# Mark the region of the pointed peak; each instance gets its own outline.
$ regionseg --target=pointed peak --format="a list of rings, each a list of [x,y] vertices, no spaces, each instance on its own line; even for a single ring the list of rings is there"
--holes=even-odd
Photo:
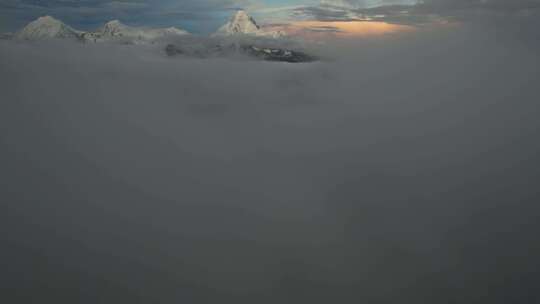
[[[255,24],[256,24],[255,20],[244,10],[238,10],[233,16],[232,15],[231,22],[249,22]]]
[[[53,17],[49,15],[44,15],[46,16],[42,16],[38,18],[36,19],[38,20],[58,20]]]
[[[248,13],[244,10],[243,9],[236,11],[236,12],[234,16],[237,17],[247,16],[249,17]]]
[[[170,27],[162,29],[167,32],[174,33],[188,33],[184,30],[176,27]]]
[[[16,39],[31,40],[35,40],[53,38],[78,38],[78,32],[61,21],[54,18],[50,16],[42,16],[31,22],[22,29],[16,33]]]
[[[241,9],[235,12],[228,22],[217,30],[212,36],[216,37],[223,36],[249,35],[256,36],[272,38],[279,38],[285,36],[284,32],[276,31],[269,31],[269,30],[259,26],[256,22],[246,11]]]
[[[45,15],[47,16],[42,16],[33,21],[33,22],[40,23],[63,23],[63,22],[49,15]]]
[[[116,19],[114,20],[109,21],[103,25],[106,27],[114,27],[125,26],[120,20]]]
[[[115,35],[122,31],[129,29],[129,27],[125,25],[118,20],[115,19],[108,22],[103,25],[100,30],[103,34],[114,35]]]
[[[231,17],[230,21],[218,30],[217,34],[222,35],[246,34],[250,33],[254,33],[259,31],[259,27],[253,18],[248,15],[244,10],[239,10]]]

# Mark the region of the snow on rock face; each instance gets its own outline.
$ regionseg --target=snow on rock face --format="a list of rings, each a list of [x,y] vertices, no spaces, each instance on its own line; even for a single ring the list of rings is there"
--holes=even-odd
[[[25,40],[37,40],[54,38],[58,38],[79,39],[80,33],[62,22],[50,16],[45,16],[37,19],[33,21],[26,26],[15,35],[15,38]]]
[[[240,10],[233,15],[229,22],[228,22],[220,28],[217,31],[213,36],[223,36],[246,35],[263,36],[267,37],[278,38],[285,35],[281,32],[271,31],[267,31],[260,27],[252,17],[247,14],[244,10]]]
[[[129,27],[123,24],[118,20],[114,20],[106,23],[98,32],[103,35],[112,37],[119,36],[123,36],[123,34],[128,32],[130,30]]]
[[[303,52],[279,47],[262,47],[255,45],[229,41],[215,45],[215,44],[203,46],[204,45],[177,44],[168,44],[163,51],[170,57],[180,56],[198,58],[227,57],[241,55],[250,57],[254,59],[277,62],[302,63],[317,61],[317,57],[308,54]]]
[[[63,39],[72,39],[85,42],[100,42],[118,40],[127,43],[142,43],[153,42],[161,38],[173,36],[186,35],[190,33],[173,27],[167,28],[148,29],[131,27],[124,24],[117,20],[110,21],[94,32],[84,32],[75,30],[62,22],[50,16],[43,16],[30,23],[16,34],[14,38],[22,40],[41,40],[54,38]]]
[[[229,22],[224,25],[219,29],[217,33],[225,35],[244,34],[253,34],[259,32],[260,28],[252,17],[250,17],[244,10],[240,10],[231,18]]]
[[[141,33],[137,30],[126,25],[125,25],[118,20],[112,20],[103,25],[103,26],[94,32],[84,33],[83,37],[85,41],[100,42],[110,40],[117,38],[134,38],[136,39],[141,38]]]
[[[131,27],[124,24],[117,20],[114,20],[107,23],[97,31],[83,34],[83,40],[87,42],[100,42],[121,39],[131,43],[139,43],[152,42],[158,39],[169,36],[176,36],[185,35],[190,34],[183,30],[172,27],[168,28],[147,29]]]
[[[168,28],[162,28],[150,29],[142,30],[143,34],[143,37],[150,40],[168,36],[179,36],[186,35],[190,34],[186,31],[174,27],[170,27]]]

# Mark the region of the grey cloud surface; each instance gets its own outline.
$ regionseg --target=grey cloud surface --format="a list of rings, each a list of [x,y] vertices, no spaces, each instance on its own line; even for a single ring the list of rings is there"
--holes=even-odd
[[[539,79],[538,39],[528,44],[495,28],[461,28],[455,30],[408,34],[399,37],[336,42],[313,50],[335,60],[305,65],[276,64],[238,60],[198,60],[166,58],[158,47],[0,42],[1,155],[0,229],[3,290],[0,303],[33,303],[45,300],[54,303],[425,303],[538,303],[538,260],[540,145],[538,140],[540,88],[534,80]]]

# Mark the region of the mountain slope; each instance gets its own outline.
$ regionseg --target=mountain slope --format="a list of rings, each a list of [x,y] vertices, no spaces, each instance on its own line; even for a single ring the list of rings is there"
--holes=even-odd
[[[132,27],[126,25],[117,20],[114,20],[107,23],[95,32],[90,32],[83,34],[83,40],[87,42],[101,42],[115,40],[119,40],[130,43],[140,43],[153,42],[163,37],[188,35],[188,32],[174,27],[166,28],[149,29]]]
[[[214,36],[229,36],[244,35],[261,36],[277,38],[285,35],[281,32],[273,31],[267,31],[260,27],[252,17],[247,14],[244,10],[239,10],[234,14],[228,22],[217,30]]]
[[[254,34],[260,31],[260,28],[252,17],[248,15],[244,10],[240,10],[224,25],[215,33],[218,34],[224,35],[247,34]]]
[[[94,32],[88,32],[78,31],[58,20],[50,16],[44,16],[33,21],[15,34],[15,39],[26,40],[65,39],[71,39],[86,42],[120,41],[127,43],[151,43],[165,37],[188,35],[189,33],[183,30],[174,27],[166,28],[155,28],[157,29],[131,27],[124,24],[117,20],[110,21]]]
[[[204,58],[231,57],[246,56],[255,59],[267,61],[295,63],[311,62],[319,60],[318,58],[304,52],[281,47],[265,47],[247,43],[242,43],[227,41],[217,44],[205,45],[196,43],[192,44],[168,44],[164,50],[169,57],[181,56],[185,57]]]
[[[43,16],[31,22],[17,33],[14,38],[24,40],[38,40],[54,38],[65,39],[79,39],[81,32],[77,31],[60,21],[50,16]]]

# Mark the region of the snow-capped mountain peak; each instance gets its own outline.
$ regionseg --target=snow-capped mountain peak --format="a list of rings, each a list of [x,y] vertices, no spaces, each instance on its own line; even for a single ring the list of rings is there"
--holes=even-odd
[[[129,44],[134,44],[155,43],[161,40],[190,34],[188,32],[174,27],[164,28],[150,28],[132,27],[124,24],[118,20],[111,20],[95,31],[78,31],[65,24],[61,21],[49,16],[43,16],[31,22],[16,34],[14,38],[22,40],[42,40],[54,38],[63,39],[71,39],[83,42],[103,42],[112,41]]]
[[[106,23],[105,23],[103,27],[116,27],[125,26],[124,24],[117,19],[113,20],[112,20]]]
[[[253,34],[259,32],[260,28],[252,17],[247,14],[244,10],[239,10],[229,21],[218,30],[218,34],[226,35],[243,34]]]
[[[62,23],[62,22],[49,15],[45,15],[47,16],[38,17],[34,22],[39,23]]]
[[[112,20],[103,25],[98,31],[86,33],[82,36],[85,42],[101,42],[113,40],[119,40],[124,42],[137,44],[142,43],[151,43],[165,37],[188,35],[189,33],[183,30],[174,27],[164,28],[146,28],[132,27],[124,24],[118,20]]]
[[[104,35],[111,36],[121,36],[123,31],[124,32],[129,29],[129,27],[125,25],[118,20],[112,20],[103,25],[99,30],[100,33]]]
[[[16,34],[16,38],[20,39],[29,40],[35,40],[51,38],[79,38],[80,33],[62,22],[50,16],[43,16],[31,22]]]

